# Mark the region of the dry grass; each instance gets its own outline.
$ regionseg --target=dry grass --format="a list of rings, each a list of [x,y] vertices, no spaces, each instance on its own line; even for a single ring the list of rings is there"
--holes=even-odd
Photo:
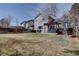
[[[79,55],[79,42],[74,42],[74,40],[67,40],[64,38],[62,37],[64,36],[55,35],[41,34],[37,33],[39,34],[30,33],[26,33],[28,34],[0,34],[0,55],[4,55],[5,57],[5,55],[14,56],[21,56],[19,55],[24,56],[53,56],[51,55],[55,56],[59,55],[58,56],[62,55],[66,56],[67,54],[67,56],[72,55]]]

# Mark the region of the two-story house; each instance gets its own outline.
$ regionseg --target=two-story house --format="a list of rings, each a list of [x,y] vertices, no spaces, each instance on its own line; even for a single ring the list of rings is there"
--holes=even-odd
[[[51,15],[47,15],[39,14],[34,18],[34,29],[38,32],[46,33],[50,33],[55,32],[57,28],[58,28],[60,23],[56,21],[55,20]]]

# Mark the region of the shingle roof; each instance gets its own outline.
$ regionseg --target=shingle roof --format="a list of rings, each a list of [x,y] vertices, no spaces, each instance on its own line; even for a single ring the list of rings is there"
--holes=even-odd
[[[25,21],[21,22],[21,24],[31,22],[31,21],[34,22],[34,20],[27,20],[29,21]]]

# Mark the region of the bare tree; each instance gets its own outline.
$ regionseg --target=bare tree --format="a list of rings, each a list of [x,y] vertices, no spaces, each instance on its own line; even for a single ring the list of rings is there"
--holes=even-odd
[[[77,15],[69,13],[66,14],[62,17],[64,25],[66,26],[64,26],[66,30],[68,28],[73,28],[74,29],[73,33],[77,35],[78,31],[77,27],[79,26],[78,23]],[[79,16],[78,15],[78,17],[79,17]]]
[[[67,13],[68,14],[64,14],[62,18],[63,22],[68,24],[68,27],[72,27],[75,26],[76,22],[76,20],[74,19],[76,19],[73,14]]]
[[[57,11],[57,4],[56,3],[50,4],[49,3],[44,6],[46,8],[39,8],[41,9],[40,12],[41,13],[45,15],[52,15],[50,16],[56,17]]]
[[[21,25],[19,23],[19,19],[16,19],[16,26],[17,26]]]
[[[10,26],[11,20],[11,16],[4,17],[7,18],[5,20],[8,28]]]
[[[6,22],[8,28],[9,27],[11,22],[11,16],[7,16],[6,18]]]
[[[11,22],[11,16],[7,16],[5,17],[0,20],[1,24],[1,27],[9,27]]]

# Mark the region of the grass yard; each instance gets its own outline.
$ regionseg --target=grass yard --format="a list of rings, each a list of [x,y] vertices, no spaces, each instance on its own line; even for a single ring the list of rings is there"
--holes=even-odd
[[[61,55],[66,56],[68,56],[79,55],[79,42],[73,39],[67,39],[66,41],[66,37],[58,35],[54,35],[44,34],[35,33],[37,34],[33,33],[25,33],[23,34],[0,34],[0,55],[5,56],[7,55],[12,56],[21,56],[19,55],[24,56],[63,56]]]

